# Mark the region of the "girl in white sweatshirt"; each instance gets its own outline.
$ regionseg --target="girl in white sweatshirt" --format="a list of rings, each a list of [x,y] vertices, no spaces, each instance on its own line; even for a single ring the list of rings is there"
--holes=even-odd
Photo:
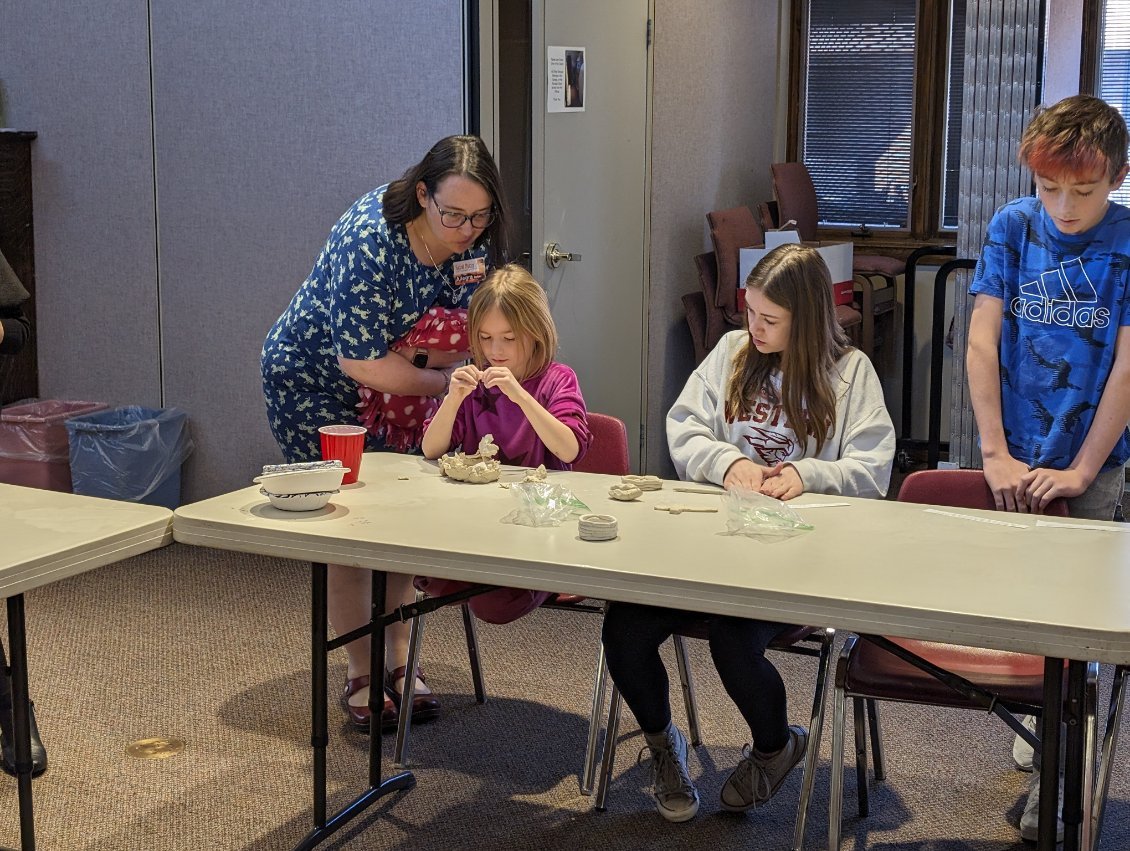
[[[867,358],[849,346],[835,318],[830,277],[822,258],[812,249],[789,243],[772,251],[754,268],[746,282],[747,331],[729,332],[694,372],[666,418],[670,453],[681,478],[745,489],[788,501],[806,492],[871,497],[886,495],[896,440],[877,375]],[[739,811],[767,803],[806,752],[807,730],[787,724],[785,688],[781,676],[763,653],[785,624],[612,602],[604,619],[603,636],[609,671],[644,732],[652,760],[653,791],[660,814],[671,821],[686,821],[696,815],[700,799],[687,771],[687,740],[671,722],[667,675],[658,648],[674,632],[706,626],[711,653],[724,687],[749,725],[753,742],[722,788],[721,807]]]

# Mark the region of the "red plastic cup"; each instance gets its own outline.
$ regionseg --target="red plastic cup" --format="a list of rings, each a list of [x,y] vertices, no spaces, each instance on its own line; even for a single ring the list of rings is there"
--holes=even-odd
[[[357,483],[365,442],[366,429],[362,426],[348,425],[330,425],[319,428],[322,456],[323,460],[339,460],[349,471],[343,476],[342,485]]]

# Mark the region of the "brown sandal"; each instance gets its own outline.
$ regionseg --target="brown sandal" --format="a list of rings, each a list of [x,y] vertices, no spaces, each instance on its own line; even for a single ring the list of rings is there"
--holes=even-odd
[[[440,713],[440,703],[433,694],[414,694],[412,703],[411,720],[413,724],[434,720]],[[402,700],[402,693],[395,688],[395,682],[406,678],[407,666],[401,666],[391,671],[386,671],[386,690],[393,698],[398,709]],[[426,678],[421,669],[417,667],[415,676],[426,683]]]
[[[349,698],[364,688],[370,685],[370,675],[363,675],[355,678],[347,679],[346,685],[341,698],[341,702],[349,720],[355,728],[365,733],[369,732],[371,715],[368,705],[354,706],[349,703]],[[384,694],[384,700],[380,721],[382,731],[392,730],[397,727],[399,718],[398,703],[393,703],[388,694]]]

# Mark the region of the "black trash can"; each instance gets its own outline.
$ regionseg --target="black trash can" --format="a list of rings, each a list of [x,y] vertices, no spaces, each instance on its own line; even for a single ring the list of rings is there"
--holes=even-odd
[[[181,466],[195,448],[187,428],[187,414],[175,408],[156,409],[139,406],[124,406],[96,413],[74,417],[66,422],[68,436],[73,492],[77,494],[138,502],[176,509],[180,503]]]

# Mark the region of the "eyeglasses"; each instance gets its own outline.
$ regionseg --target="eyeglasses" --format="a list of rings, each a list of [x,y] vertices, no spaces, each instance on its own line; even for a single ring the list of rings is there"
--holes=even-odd
[[[474,229],[483,229],[489,226],[495,219],[495,213],[494,209],[468,214],[446,210],[440,207],[434,196],[429,196],[440,215],[441,224],[446,228],[455,229],[462,227],[464,223],[469,221]]]

